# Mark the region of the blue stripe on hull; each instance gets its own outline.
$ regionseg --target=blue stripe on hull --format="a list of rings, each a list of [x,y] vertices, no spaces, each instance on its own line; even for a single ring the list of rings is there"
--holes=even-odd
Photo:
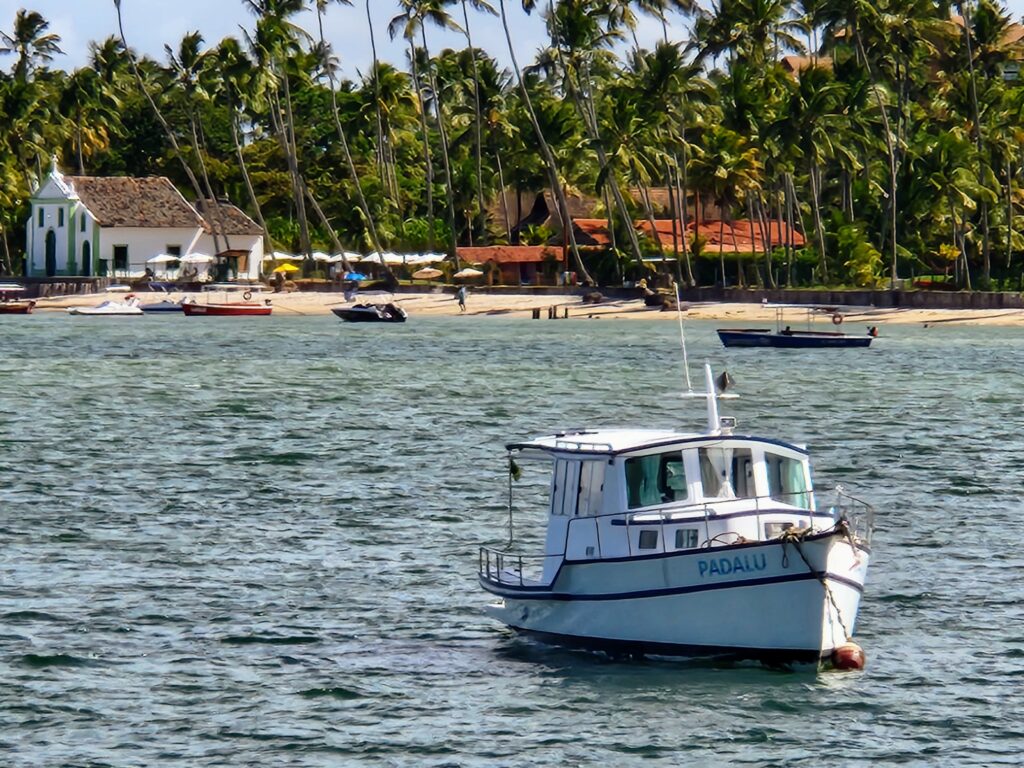
[[[516,587],[508,585],[498,585],[480,576],[480,584],[485,590],[499,596],[519,600],[544,600],[564,602],[571,601],[610,601],[649,598],[739,588],[753,587],[818,579],[819,574],[811,571],[806,572],[754,579],[741,580],[617,593],[589,594],[578,594],[547,591],[547,588],[525,587]],[[844,585],[862,594],[863,586],[857,582],[830,573],[825,575],[829,581]]]

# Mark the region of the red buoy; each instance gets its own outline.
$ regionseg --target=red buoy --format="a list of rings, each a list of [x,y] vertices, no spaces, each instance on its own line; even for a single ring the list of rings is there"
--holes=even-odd
[[[863,670],[866,664],[866,657],[862,648],[851,640],[834,649],[831,656],[832,665],[835,669],[844,671],[859,670]]]

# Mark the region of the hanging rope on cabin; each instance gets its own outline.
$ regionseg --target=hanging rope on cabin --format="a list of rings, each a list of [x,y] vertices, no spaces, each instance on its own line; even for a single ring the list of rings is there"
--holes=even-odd
[[[808,569],[822,585],[827,596],[834,610],[844,637],[848,642],[852,641],[852,635],[846,625],[839,607],[830,587],[827,582],[825,571],[816,571],[804,553],[801,546],[807,536],[814,532],[811,527],[797,529],[786,529],[779,537],[783,550],[783,556],[782,565],[785,570],[789,564],[787,545],[793,546]],[[840,525],[845,526],[845,521],[839,521],[832,530],[825,533],[838,534]]]

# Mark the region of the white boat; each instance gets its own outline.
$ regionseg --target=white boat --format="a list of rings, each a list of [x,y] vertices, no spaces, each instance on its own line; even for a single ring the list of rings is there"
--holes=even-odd
[[[140,308],[138,299],[133,296],[129,296],[123,301],[107,300],[98,305],[91,307],[72,307],[67,310],[69,315],[93,316],[143,316],[145,312]]]
[[[546,504],[546,531],[542,552],[527,555],[516,548],[522,525],[509,532],[509,544],[500,550],[480,548],[479,581],[483,588],[501,599],[486,611],[512,628],[550,642],[621,652],[675,656],[729,656],[773,662],[836,660],[858,646],[851,643],[869,561],[873,509],[838,489],[835,504],[821,507],[813,486],[808,453],[803,447],[768,438],[737,434],[734,419],[718,417],[718,390],[706,366],[708,425],[706,433],[625,429],[566,432],[510,445],[509,524],[512,528],[516,506],[513,492],[525,459],[539,459],[550,472],[551,481],[534,487],[533,500]],[[526,529],[525,538],[540,542],[540,533]]]

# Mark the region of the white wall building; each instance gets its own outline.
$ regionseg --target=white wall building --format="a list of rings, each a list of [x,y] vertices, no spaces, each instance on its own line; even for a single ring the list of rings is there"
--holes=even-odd
[[[30,197],[31,213],[26,232],[27,277],[66,276],[98,276],[137,277],[144,274],[149,258],[162,254],[181,256],[199,253],[224,258],[231,266],[231,275],[244,279],[259,279],[263,251],[262,228],[231,203],[203,201],[197,207],[188,202],[166,177],[131,178],[127,177],[85,177],[63,176],[55,163],[44,184]]]

